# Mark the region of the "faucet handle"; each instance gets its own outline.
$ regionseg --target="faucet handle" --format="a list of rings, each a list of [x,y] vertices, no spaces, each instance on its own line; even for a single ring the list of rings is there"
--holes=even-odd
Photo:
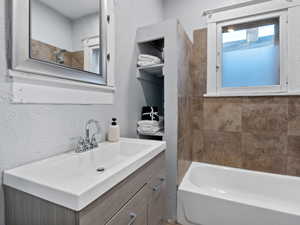
[[[85,140],[81,137],[80,137],[78,142],[77,145],[75,152],[80,153],[81,152],[85,152],[86,151],[86,147]]]
[[[80,137],[78,142],[79,144],[84,146],[85,142],[85,141],[83,137]]]
[[[92,148],[97,148],[98,147],[98,143],[96,139],[95,134],[92,136],[91,142]]]

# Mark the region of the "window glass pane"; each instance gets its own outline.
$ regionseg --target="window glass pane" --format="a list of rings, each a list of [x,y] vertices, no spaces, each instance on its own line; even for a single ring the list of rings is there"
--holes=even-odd
[[[92,50],[92,54],[91,67],[91,71],[95,73],[99,73],[100,67],[100,49],[98,48],[96,48]]]
[[[222,30],[222,87],[242,87],[280,85],[280,59],[279,36],[279,18],[274,18],[265,20],[223,27]]]

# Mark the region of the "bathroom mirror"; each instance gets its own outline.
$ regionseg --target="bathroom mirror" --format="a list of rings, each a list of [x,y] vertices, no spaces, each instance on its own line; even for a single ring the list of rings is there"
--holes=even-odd
[[[100,8],[98,0],[90,0],[86,1],[78,0],[31,0],[30,10],[31,14],[30,31],[31,38],[30,39],[30,57],[34,59],[57,64],[71,68],[85,71],[97,74],[101,74],[101,68],[100,64],[101,60],[100,37],[99,39],[100,29]]]
[[[13,19],[12,28],[12,65],[13,69],[26,72],[42,74],[87,82],[97,84],[106,84],[106,67],[108,54],[107,49],[106,30],[109,22],[106,10],[106,0],[13,0],[12,7],[12,15]]]

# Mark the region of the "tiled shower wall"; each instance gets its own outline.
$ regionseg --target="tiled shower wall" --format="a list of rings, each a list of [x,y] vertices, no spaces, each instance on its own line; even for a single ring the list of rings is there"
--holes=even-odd
[[[192,146],[192,155],[193,161],[197,161],[246,169],[299,176],[300,176],[300,97],[240,97],[218,98],[204,98],[203,95],[206,91],[207,63],[207,33],[206,29],[194,31],[194,37],[193,54],[191,64],[192,92],[191,103],[191,112],[185,112],[192,122],[193,137]],[[183,152],[189,152],[190,147],[186,145]]]
[[[31,40],[32,56],[33,58],[45,61],[56,63],[55,54],[55,52],[62,49],[56,47],[36,40]],[[82,70],[84,70],[84,52],[82,51],[77,51],[73,52],[67,51],[64,53],[64,63],[63,65],[77,69]]]
[[[177,182],[180,183],[183,177],[192,161],[192,141],[193,135],[192,122],[190,119],[192,103],[191,101],[192,89],[192,80],[190,66],[192,55],[192,43],[185,32],[180,24],[178,24],[178,51],[178,90],[178,153],[178,165],[177,163],[178,171],[178,177]]]

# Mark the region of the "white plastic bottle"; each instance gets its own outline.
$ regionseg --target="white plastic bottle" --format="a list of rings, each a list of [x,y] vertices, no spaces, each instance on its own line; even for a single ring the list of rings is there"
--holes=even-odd
[[[120,139],[120,128],[118,124],[117,125],[117,120],[116,118],[112,118],[112,122],[109,128],[108,133],[108,141],[111,142],[118,142]]]

